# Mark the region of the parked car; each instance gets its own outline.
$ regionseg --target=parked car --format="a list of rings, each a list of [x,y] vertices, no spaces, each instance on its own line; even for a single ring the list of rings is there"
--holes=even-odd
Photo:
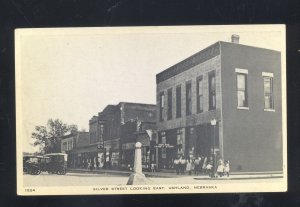
[[[28,155],[23,157],[23,172],[26,173],[35,175],[40,174],[41,171],[40,166],[41,161],[43,158],[43,156]]]
[[[41,173],[42,172],[47,172],[50,174],[57,174],[62,175],[66,174],[67,164],[67,154],[61,153],[52,153],[50,154],[46,154],[43,156],[27,156],[23,157],[23,172],[26,173],[33,175],[37,175]]]
[[[66,174],[67,164],[67,154],[63,153],[53,153],[49,154],[45,154],[44,157],[45,160],[43,161],[47,164],[41,166],[43,167],[42,171],[46,171],[49,173],[53,173],[57,174],[62,175]]]

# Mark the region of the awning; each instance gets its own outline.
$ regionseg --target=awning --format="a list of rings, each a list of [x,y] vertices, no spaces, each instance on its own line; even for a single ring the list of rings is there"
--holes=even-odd
[[[71,151],[71,153],[76,154],[80,153],[93,152],[97,152],[101,150],[98,150],[97,145],[88,145],[90,146],[85,146],[80,148],[76,148]]]

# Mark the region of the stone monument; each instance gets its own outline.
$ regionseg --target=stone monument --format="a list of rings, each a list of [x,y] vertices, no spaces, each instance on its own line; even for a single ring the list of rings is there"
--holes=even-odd
[[[128,180],[127,185],[146,185],[150,183],[151,183],[151,181],[145,177],[145,176],[142,172],[142,161],[141,148],[142,144],[139,142],[138,141],[135,145],[135,149],[134,166],[134,171],[130,176]]]

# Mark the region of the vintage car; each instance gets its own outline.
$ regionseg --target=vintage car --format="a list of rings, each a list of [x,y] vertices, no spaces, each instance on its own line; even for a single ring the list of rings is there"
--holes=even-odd
[[[51,174],[57,174],[62,175],[66,174],[67,162],[67,154],[61,153],[52,153],[50,154],[46,154],[43,156],[29,156],[23,157],[23,172],[26,173],[33,175],[37,175],[41,173],[42,172],[47,172]]]
[[[41,170],[40,169],[40,165],[41,161],[43,158],[43,156],[29,155],[23,157],[23,172],[35,175],[40,174]]]
[[[44,157],[46,165],[43,165],[44,169],[42,169],[42,171],[46,171],[49,173],[53,173],[57,174],[62,175],[66,174],[67,164],[67,154],[63,153],[52,153],[50,154],[45,154]]]

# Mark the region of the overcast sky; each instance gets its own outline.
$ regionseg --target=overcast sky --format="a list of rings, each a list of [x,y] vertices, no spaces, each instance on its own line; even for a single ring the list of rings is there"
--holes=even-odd
[[[280,30],[269,27],[264,26],[257,28],[248,26],[244,32],[245,27],[237,27],[233,28],[227,27],[200,27],[169,29],[151,27],[143,30],[139,28],[116,28],[112,29],[98,28],[74,29],[28,30],[21,34],[19,49],[19,63],[21,71],[21,91],[22,103],[21,107],[22,119],[23,146],[25,151],[31,151],[34,149],[29,146],[30,136],[36,125],[45,125],[49,118],[58,118],[69,124],[76,124],[79,128],[88,131],[88,122],[91,117],[101,111],[109,104],[116,104],[122,101],[155,104],[156,88],[155,75],[160,72],[193,54],[218,41],[230,41],[231,34],[238,34],[242,44],[282,51]]]

